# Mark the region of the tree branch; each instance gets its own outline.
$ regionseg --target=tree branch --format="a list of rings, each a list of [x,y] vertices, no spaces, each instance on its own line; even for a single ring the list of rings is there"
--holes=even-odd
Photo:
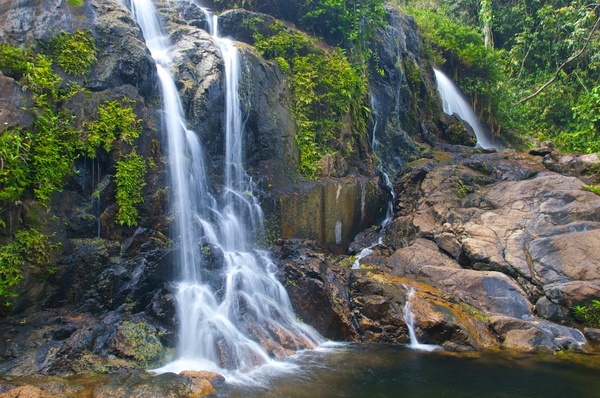
[[[574,54],[559,66],[552,78],[544,84],[537,90],[532,94],[518,101],[516,105],[520,105],[529,100],[535,97],[540,94],[543,90],[551,84],[558,78],[559,74],[564,67],[583,54],[586,50],[591,40],[593,35],[600,25],[600,16],[594,24],[588,36],[584,45],[578,52]]]

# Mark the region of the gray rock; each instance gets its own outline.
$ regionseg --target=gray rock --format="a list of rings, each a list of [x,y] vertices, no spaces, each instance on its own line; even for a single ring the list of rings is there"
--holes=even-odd
[[[84,6],[78,7],[69,6],[64,0],[44,0],[40,1],[30,0],[0,0],[0,27],[0,37],[3,41],[23,44],[35,40],[49,40],[54,34],[65,31],[73,32],[79,29],[90,29],[94,17],[93,12],[92,2],[84,2]]]
[[[491,271],[478,271],[435,266],[425,266],[420,269],[419,279],[439,288],[448,294],[459,298],[488,314],[499,314],[519,318],[532,315],[532,305],[527,299],[527,295],[516,282],[502,273]]]
[[[587,342],[584,336],[579,330],[560,325],[555,324],[548,321],[527,317],[523,319],[518,319],[500,316],[490,317],[490,324],[503,341],[502,345],[507,348],[516,349],[522,351],[533,351],[544,350],[552,352],[559,350],[585,351],[587,348]]]
[[[10,77],[5,76],[0,73],[0,128],[3,130],[8,127],[15,127],[20,126],[24,128],[30,127],[34,119],[31,113],[23,111],[23,108],[31,107],[32,103],[31,99],[24,93],[22,88]]]
[[[145,45],[141,31],[136,23],[131,17],[127,9],[117,0],[93,0],[95,15],[93,22],[93,30],[96,40],[98,51],[97,57],[98,61],[93,68],[87,87],[91,90],[98,91],[127,84],[135,87],[143,97],[155,93],[157,80],[155,63]]]
[[[426,266],[435,266],[455,268],[461,268],[458,264],[450,258],[442,253],[434,242],[424,239],[417,239],[413,244],[407,247],[399,249],[389,258],[388,265],[392,270],[393,274],[401,276],[409,274],[418,274],[421,269]]]
[[[600,343],[600,329],[596,328],[584,328],[584,334],[587,339],[591,342],[595,344],[596,344]]]

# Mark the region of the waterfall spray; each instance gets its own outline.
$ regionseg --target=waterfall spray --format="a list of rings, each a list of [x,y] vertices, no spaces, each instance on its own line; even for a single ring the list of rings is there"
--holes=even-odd
[[[260,234],[263,223],[262,214],[257,198],[252,195],[252,182],[243,168],[243,126],[238,94],[238,83],[240,72],[238,51],[232,41],[218,37],[218,20],[204,10],[210,18],[213,40],[220,50],[224,62],[225,103],[225,153],[223,191],[218,199],[211,191],[207,182],[202,144],[195,133],[187,129],[180,98],[170,72],[169,40],[161,27],[157,11],[151,0],[128,0],[132,14],[142,29],[146,43],[156,63],[163,100],[164,132],[168,149],[170,182],[174,192],[172,197],[175,216],[175,238],[179,248],[176,263],[179,274],[176,297],[180,324],[178,354],[178,359],[157,371],[212,370],[227,374],[227,370],[246,370],[285,356],[288,352],[317,346],[322,340],[318,333],[306,325],[297,321],[285,289],[275,277],[276,268],[267,252],[255,249],[255,237]],[[208,267],[207,256],[221,259]]]
[[[473,129],[477,139],[477,144],[483,148],[493,148],[498,149],[498,147],[494,144],[490,135],[482,126],[474,112],[472,107],[466,100],[458,88],[447,76],[437,69],[434,69],[438,90],[442,99],[443,110],[447,115],[457,114],[463,120],[469,124]]]
[[[412,302],[414,298],[415,290],[411,287],[403,285],[407,292],[405,305],[403,309],[403,313],[409,334],[410,341],[409,346],[410,348],[423,351],[433,351],[440,348],[439,346],[435,345],[425,344],[419,343],[418,339],[415,332],[415,317],[412,311]]]

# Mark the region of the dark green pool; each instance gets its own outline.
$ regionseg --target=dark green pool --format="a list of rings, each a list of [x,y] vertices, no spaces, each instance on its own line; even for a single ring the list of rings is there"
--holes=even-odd
[[[315,351],[302,353],[292,360],[289,369],[283,372],[265,371],[250,377],[263,385],[252,387],[245,385],[230,385],[222,392],[222,396],[241,397],[305,397],[309,398],[342,397],[559,397],[600,397],[600,361],[599,357],[583,356],[571,357],[567,359],[554,355],[535,355],[496,353],[465,353],[459,354],[440,351],[428,353],[401,347],[362,345],[346,345],[326,351]]]

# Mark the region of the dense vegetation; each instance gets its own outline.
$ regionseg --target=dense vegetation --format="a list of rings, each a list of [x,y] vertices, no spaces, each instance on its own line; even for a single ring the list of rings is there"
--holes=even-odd
[[[289,1],[282,10],[267,1],[259,0],[216,0],[215,5],[220,9],[242,7],[252,11],[262,11],[295,23],[304,31],[311,32],[313,36],[291,29],[279,23],[275,23],[265,32],[255,28],[261,21],[246,21],[253,31],[254,44],[265,58],[277,61],[282,71],[290,76],[293,99],[292,111],[299,128],[296,140],[300,153],[299,173],[309,178],[318,178],[324,157],[340,153],[347,158],[354,150],[352,145],[343,145],[342,132],[345,124],[344,117],[351,115],[351,130],[356,137],[365,136],[368,116],[366,104],[367,80],[367,70],[365,61],[373,57],[368,47],[377,27],[382,24],[384,15],[383,0],[356,1],[352,0]],[[320,46],[315,36],[326,41],[331,47]]]
[[[600,11],[599,4],[583,0],[523,1],[505,0],[501,1],[445,0],[401,2],[411,14],[415,15],[438,65],[452,74],[464,91],[470,95],[480,113],[485,115],[496,134],[541,140],[551,139],[561,150],[591,153],[600,151],[600,51]]]
[[[50,252],[55,247],[51,242],[51,235],[44,233],[42,223],[34,218],[24,220],[22,206],[35,207],[37,203],[47,207],[53,193],[61,191],[65,181],[72,172],[75,159],[83,154],[94,158],[99,147],[110,152],[115,141],[120,140],[131,145],[141,132],[140,125],[128,99],[106,102],[99,106],[97,119],[84,123],[84,129],[78,129],[75,117],[66,105],[69,100],[85,89],[71,79],[63,80],[55,70],[58,66],[69,76],[86,76],[96,61],[96,46],[90,31],[78,31],[72,34],[61,33],[48,42],[35,47],[18,47],[7,44],[0,44],[0,70],[4,75],[12,77],[30,96],[32,104],[26,111],[32,114],[34,121],[30,127],[6,127],[0,136],[0,203],[2,210],[0,214],[0,304],[4,304],[5,297],[11,297],[10,288],[20,281],[22,268],[28,264],[39,267],[49,265]],[[119,206],[116,222],[130,226],[136,224],[138,216],[134,205],[140,204],[143,177],[146,169],[145,162],[135,152],[135,147],[131,147],[130,152],[121,153],[122,158],[116,165],[116,201]]]
[[[340,147],[344,116],[351,114],[354,134],[365,134],[365,116],[362,110],[366,92],[366,81],[359,66],[351,64],[340,48],[328,50],[318,48],[316,41],[303,33],[291,30],[278,23],[274,23],[266,34],[254,33],[255,45],[267,59],[273,59],[278,62],[282,71],[290,75],[290,81],[293,97],[292,111],[299,129],[296,139],[301,158],[299,170],[306,177],[317,178],[320,170],[320,160],[327,155],[332,155],[337,149],[346,152],[352,149]]]

